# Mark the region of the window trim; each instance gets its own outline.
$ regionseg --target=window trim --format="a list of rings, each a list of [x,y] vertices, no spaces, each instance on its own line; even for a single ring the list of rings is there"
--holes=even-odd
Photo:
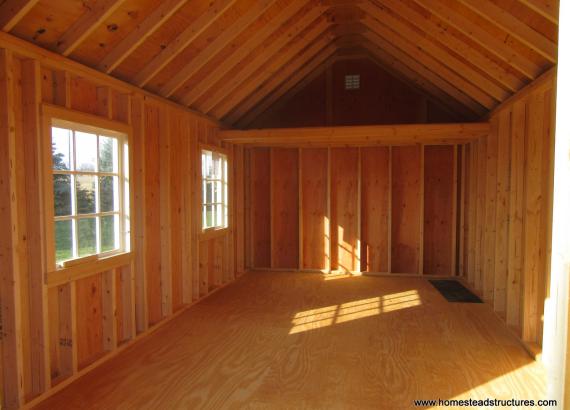
[[[42,135],[42,143],[40,155],[42,160],[43,200],[44,208],[43,212],[44,240],[46,245],[44,258],[47,270],[45,281],[49,283],[49,275],[65,276],[66,272],[85,271],[90,265],[97,266],[99,261],[111,261],[117,258],[122,259],[123,255],[130,255],[132,247],[132,235],[131,224],[133,188],[130,179],[132,175],[132,150],[130,146],[132,127],[127,124],[106,118],[44,103],[41,107]],[[72,259],[60,265],[56,263],[55,241],[54,234],[56,219],[81,219],[82,215],[78,215],[71,217],[55,217],[53,206],[53,178],[54,172],[52,162],[52,133],[51,129],[53,125],[60,127],[70,127],[77,131],[90,132],[119,139],[118,153],[119,157],[119,173],[84,171],[70,171],[62,170],[61,174],[102,175],[119,176],[119,216],[120,224],[119,233],[120,249]],[[100,216],[107,213],[99,212],[85,217]],[[117,215],[116,210],[108,214]]]
[[[222,147],[215,146],[210,144],[200,143],[198,153],[199,158],[200,182],[200,205],[199,203],[200,217],[199,221],[200,227],[200,236],[202,240],[218,237],[228,232],[230,225],[230,190],[229,177],[231,168],[230,165],[230,158],[229,151]],[[225,205],[227,209],[227,219],[225,227],[218,227],[204,228],[203,223],[203,214],[205,205],[204,200],[203,183],[205,179],[202,173],[202,151],[208,151],[215,152],[224,156],[226,160],[227,172],[226,180],[222,179],[222,184],[226,183],[227,189],[227,195]],[[220,204],[224,207],[224,202],[220,203],[215,203],[210,205],[215,205]]]

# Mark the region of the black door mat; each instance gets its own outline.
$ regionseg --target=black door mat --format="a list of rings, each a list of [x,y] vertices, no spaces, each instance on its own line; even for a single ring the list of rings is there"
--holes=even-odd
[[[459,282],[455,280],[428,280],[442,295],[448,302],[465,303],[482,303],[481,299],[464,286]]]

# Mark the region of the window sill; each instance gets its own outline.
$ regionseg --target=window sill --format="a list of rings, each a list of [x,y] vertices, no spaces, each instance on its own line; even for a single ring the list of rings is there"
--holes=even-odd
[[[204,230],[200,233],[199,240],[202,241],[208,240],[221,237],[224,236],[229,233],[229,228],[227,227],[225,228],[212,228],[205,230]]]
[[[46,284],[51,287],[65,284],[78,279],[131,264],[133,254],[130,252],[122,252],[124,253],[115,254],[110,256],[93,259],[89,258],[82,262],[66,267],[57,269],[52,272],[48,272],[46,279]]]

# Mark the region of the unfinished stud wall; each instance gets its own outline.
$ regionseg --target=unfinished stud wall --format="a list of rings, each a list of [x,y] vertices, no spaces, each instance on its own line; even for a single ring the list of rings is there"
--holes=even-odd
[[[542,345],[542,318],[547,289],[550,256],[553,162],[554,75],[551,71],[494,113],[491,118],[492,131],[489,136],[467,145],[462,153],[461,166],[464,170],[462,195],[465,218],[462,233],[464,245],[460,263],[460,272],[474,289],[531,348]]]
[[[36,56],[32,50],[0,49],[0,231],[0,252],[3,408],[16,408],[53,392],[117,352],[128,343],[233,278],[236,264],[233,235],[234,211],[230,206],[230,229],[211,235],[201,234],[201,192],[200,143],[221,146],[217,137],[218,124],[64,59],[51,59],[49,52]],[[53,188],[44,182],[45,174],[41,164],[51,160],[49,129],[42,130],[42,109],[53,106],[130,126],[133,130],[129,136],[131,207],[131,253],[59,270],[49,263],[50,237],[45,232],[46,223],[45,210],[54,205],[44,200],[44,192]],[[233,168],[234,152],[243,159],[243,149],[226,146],[229,162],[231,204],[235,203],[233,181],[236,172]]]
[[[408,145],[396,146],[339,148],[335,147],[308,148],[246,147],[243,166],[245,175],[243,188],[245,200],[244,209],[245,214],[243,234],[245,238],[247,267],[257,269],[272,269],[294,271],[335,271],[416,274],[451,276],[457,273],[456,255],[460,247],[457,241],[460,215],[458,188],[461,170],[458,165],[461,146],[451,145]]]

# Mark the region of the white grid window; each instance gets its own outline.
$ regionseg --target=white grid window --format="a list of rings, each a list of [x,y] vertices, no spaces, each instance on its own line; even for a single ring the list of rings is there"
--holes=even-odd
[[[125,249],[125,238],[121,234],[124,230],[124,206],[123,201],[125,176],[122,156],[124,152],[123,139],[118,135],[111,136],[102,131],[98,132],[95,128],[52,120],[52,153],[55,253],[56,264],[61,266],[67,261],[94,255],[116,253]]]
[[[226,155],[211,150],[203,149],[202,154],[202,230],[227,228],[228,224],[228,198],[227,159]]]
[[[346,75],[345,78],[345,90],[356,90],[360,89],[360,75]]]

